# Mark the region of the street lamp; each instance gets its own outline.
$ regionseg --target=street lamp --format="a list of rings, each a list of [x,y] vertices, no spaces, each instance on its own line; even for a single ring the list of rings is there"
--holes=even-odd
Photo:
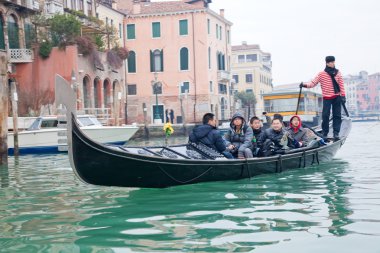
[[[158,73],[156,72],[154,72],[154,81],[152,81],[152,83],[153,91],[156,97],[156,105],[154,115],[154,124],[162,124],[162,120],[159,114],[158,101],[158,93],[160,90],[162,86],[162,83],[157,81]]]

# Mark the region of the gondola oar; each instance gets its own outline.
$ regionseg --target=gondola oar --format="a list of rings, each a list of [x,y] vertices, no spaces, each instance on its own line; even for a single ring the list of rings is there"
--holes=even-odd
[[[298,111],[300,102],[301,95],[303,86],[300,85],[300,89],[298,99],[296,111],[295,115],[298,115]]]
[[[342,102],[342,106],[348,118],[349,117],[350,117],[347,109],[345,103]]]

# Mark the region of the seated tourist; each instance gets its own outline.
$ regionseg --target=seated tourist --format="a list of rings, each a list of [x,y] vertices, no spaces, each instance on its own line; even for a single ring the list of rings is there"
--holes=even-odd
[[[233,156],[241,159],[245,158],[245,149],[250,147],[253,145],[251,144],[253,133],[251,128],[247,125],[243,116],[239,113],[235,113],[231,120],[230,124],[230,128],[223,138],[226,140],[227,149]]]
[[[276,117],[277,118],[274,117],[272,121],[271,127],[265,130],[262,136],[260,141],[264,144],[262,146],[263,152],[263,156],[267,156],[272,155],[277,153],[281,153],[288,149],[291,145],[287,136],[286,132],[283,127],[283,123],[280,118]]]
[[[294,148],[306,147],[312,145],[317,142],[318,143],[323,145],[325,144],[322,138],[321,138],[314,133],[311,129],[305,128],[302,127],[302,122],[299,116],[297,115],[293,115],[295,116],[292,116],[289,123],[289,127],[287,128],[287,132],[291,141],[293,149]]]
[[[261,120],[257,117],[255,116],[250,119],[250,125],[253,131],[252,143],[252,147],[248,148],[245,149],[245,156],[246,158],[250,158],[256,156],[261,156],[258,154],[262,153],[260,152],[262,149],[262,144],[261,139],[264,132],[262,129],[262,125]]]
[[[214,114],[210,113],[206,113],[203,117],[203,125],[196,126],[192,131],[189,136],[189,142],[199,143],[200,142],[209,147],[223,154],[227,159],[233,159],[232,155],[226,148],[226,143],[223,139],[219,131],[216,127],[217,122]]]

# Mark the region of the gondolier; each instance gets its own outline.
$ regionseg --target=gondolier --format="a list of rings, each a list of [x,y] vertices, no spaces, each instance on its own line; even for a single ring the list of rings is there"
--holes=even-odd
[[[328,56],[325,58],[326,64],[324,71],[319,72],[317,76],[310,82],[305,84],[303,83],[300,84],[300,88],[304,87],[309,88],[314,88],[319,82],[321,85],[323,100],[322,123],[323,138],[326,140],[329,132],[329,126],[330,110],[332,106],[333,122],[333,136],[335,141],[339,139],[339,134],[342,120],[341,115],[341,107],[346,101],[345,95],[345,91],[343,79],[341,72],[335,68],[335,56]]]

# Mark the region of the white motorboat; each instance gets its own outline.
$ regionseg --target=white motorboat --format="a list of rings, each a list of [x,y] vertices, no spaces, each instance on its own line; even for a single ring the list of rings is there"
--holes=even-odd
[[[60,125],[67,122],[58,122],[57,116],[47,116],[45,117],[38,117],[27,130],[18,133],[18,141],[20,154],[45,153],[64,151],[67,145],[66,132],[66,128]],[[100,143],[115,144],[123,144],[129,140],[138,130],[137,126],[130,125],[120,126],[103,126],[94,115],[78,115],[78,123],[85,134],[90,138]],[[8,150],[9,154],[13,154],[14,144],[14,137],[11,131],[8,135]]]

